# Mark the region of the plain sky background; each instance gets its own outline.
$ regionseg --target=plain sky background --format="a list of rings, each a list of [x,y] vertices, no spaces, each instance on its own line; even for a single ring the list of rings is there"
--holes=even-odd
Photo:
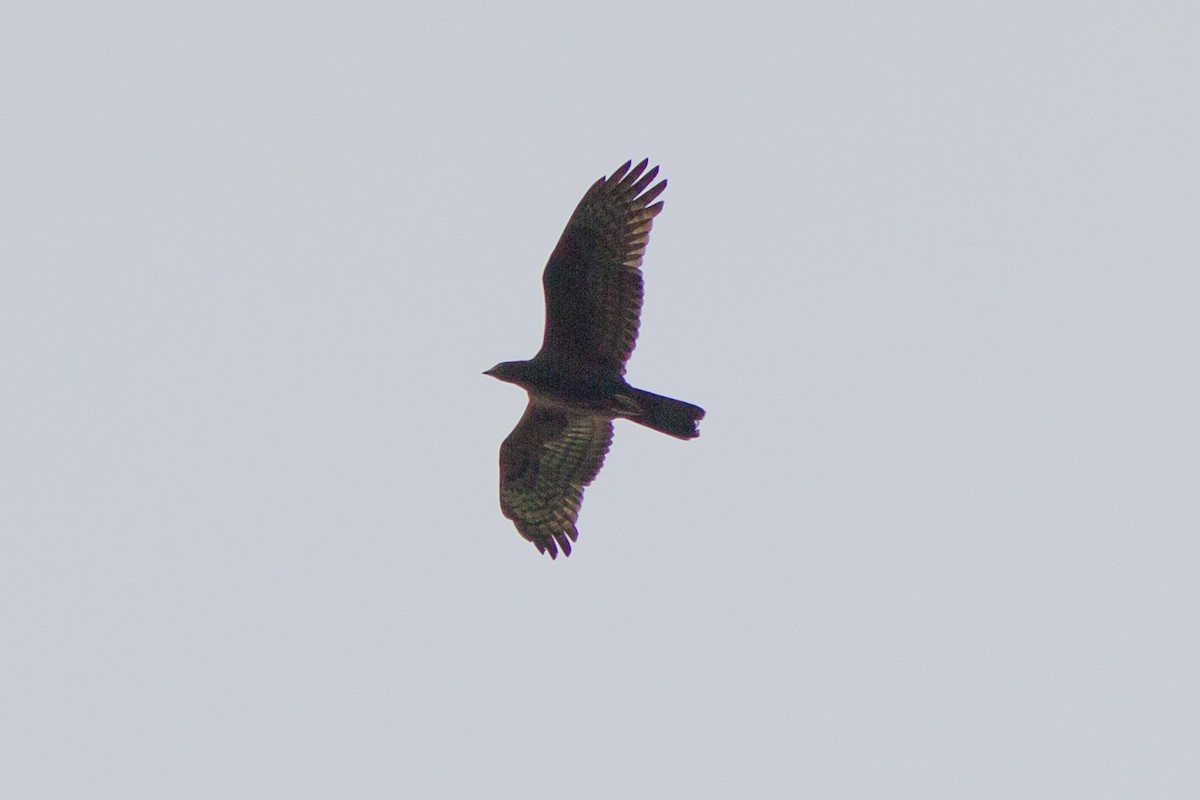
[[[1192,2],[437,4],[247,2],[4,3],[0,22],[0,796],[7,798],[1110,798],[1200,797],[1200,12]],[[531,357],[541,342],[543,263],[585,188],[623,162],[648,156],[670,181],[645,260],[647,299],[630,381],[706,407],[701,439],[684,443],[620,422],[606,468],[586,494],[575,555],[552,563],[519,537],[497,507],[497,449],[524,409],[524,393],[479,374],[499,360]]]

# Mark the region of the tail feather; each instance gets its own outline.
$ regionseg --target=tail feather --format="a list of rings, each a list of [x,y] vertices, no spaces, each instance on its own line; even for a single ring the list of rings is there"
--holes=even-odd
[[[691,439],[699,436],[698,423],[705,415],[704,409],[690,403],[630,387],[630,395],[634,406],[626,416],[630,420],[655,430],[680,439]]]

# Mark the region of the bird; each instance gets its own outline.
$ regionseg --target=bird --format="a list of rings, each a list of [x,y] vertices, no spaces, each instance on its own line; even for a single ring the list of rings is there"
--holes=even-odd
[[[500,509],[526,540],[552,559],[570,555],[584,491],[600,471],[613,439],[613,419],[622,418],[682,440],[697,438],[704,408],[636,388],[624,380],[626,364],[636,344],[643,300],[642,262],[654,220],[663,208],[663,201],[654,202],[666,188],[666,179],[650,187],[660,171],[643,160],[634,167],[631,160],[593,184],[576,207],[544,269],[545,325],[541,349],[529,360],[500,362],[482,374],[525,388],[529,398],[524,414],[499,448]]]

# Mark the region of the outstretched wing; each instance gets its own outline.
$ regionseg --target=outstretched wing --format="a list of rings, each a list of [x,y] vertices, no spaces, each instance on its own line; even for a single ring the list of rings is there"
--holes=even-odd
[[[583,495],[583,490],[597,475],[611,443],[613,432],[611,420],[573,413],[531,400],[517,426],[500,447],[500,502],[503,514],[513,521],[520,534],[555,559],[559,548],[569,557],[572,543],[577,537],[576,523]]]
[[[607,178],[601,178],[588,190],[571,217],[545,269],[543,279],[546,302],[546,323],[541,354],[551,354],[597,364],[621,376],[636,341],[643,295],[641,264],[654,218],[662,210],[663,202],[652,203],[666,187],[665,179],[646,191],[658,173],[658,166],[646,172],[647,160],[632,168],[629,161]]]

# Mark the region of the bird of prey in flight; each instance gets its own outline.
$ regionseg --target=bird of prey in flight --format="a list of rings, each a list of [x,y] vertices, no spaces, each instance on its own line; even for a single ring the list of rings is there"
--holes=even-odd
[[[614,418],[624,418],[679,439],[698,437],[698,423],[706,413],[698,406],[634,388],[624,380],[625,365],[635,346],[643,297],[641,265],[654,218],[662,211],[663,201],[653,202],[667,186],[665,179],[648,189],[658,173],[658,166],[646,171],[648,160],[633,166],[628,162],[590,187],[573,213],[542,274],[546,309],[543,344],[531,360],[503,362],[483,373],[526,389],[529,399],[525,413],[500,448],[500,503],[503,514],[513,521],[519,533],[542,553],[570,555],[584,489],[597,475],[612,441]]]

